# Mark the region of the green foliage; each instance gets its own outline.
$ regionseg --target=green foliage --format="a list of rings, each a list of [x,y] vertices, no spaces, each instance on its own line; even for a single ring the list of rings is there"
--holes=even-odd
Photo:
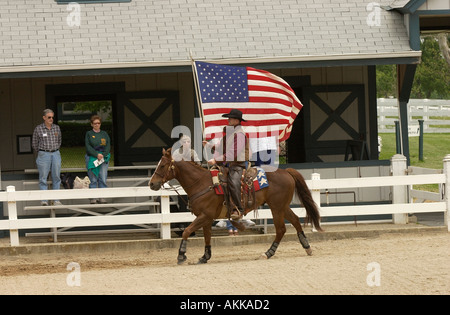
[[[87,123],[65,122],[62,121],[58,123],[61,130],[62,136],[62,147],[68,147],[83,146],[84,148],[85,135],[88,130],[92,129],[91,125]],[[103,121],[100,128],[108,133],[111,139],[113,134],[112,131],[112,123]]]
[[[421,47],[422,53],[421,63],[417,67],[411,93],[411,98],[446,99],[450,99],[450,68],[448,64],[445,60],[440,50],[437,38],[433,36],[427,36],[422,39]],[[397,82],[396,65],[383,65],[377,67],[376,71],[377,85],[377,98],[393,96],[396,97],[397,93]]]
[[[377,98],[388,98],[389,96],[393,96],[397,95],[396,70],[395,65],[382,65],[377,67],[376,75],[377,87]]]
[[[89,111],[95,113],[101,113],[99,112],[109,113],[107,120],[111,120],[112,118],[111,109],[112,105],[110,100],[103,100],[98,101],[89,101],[75,102],[74,112],[80,112]]]
[[[446,99],[450,98],[450,68],[441,53],[437,39],[433,37],[425,37],[421,45],[422,55],[422,63],[417,67],[411,97],[416,98],[433,98]]]

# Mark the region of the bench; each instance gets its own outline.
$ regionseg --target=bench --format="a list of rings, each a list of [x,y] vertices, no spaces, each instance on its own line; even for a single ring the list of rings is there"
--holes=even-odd
[[[123,214],[128,211],[145,211],[137,208],[148,207],[154,207],[154,211],[149,211],[151,214],[159,211],[160,202],[149,200],[151,201],[137,202],[114,203],[98,204],[84,204],[37,206],[25,206],[24,211],[48,210],[50,213],[50,217],[55,218],[58,210],[69,210],[74,212],[73,217],[80,216],[84,214],[95,216],[112,215],[118,215]],[[161,228],[145,224],[135,225],[140,228],[135,229],[127,228],[107,230],[92,229],[81,231],[71,231],[72,227],[56,228],[52,228],[50,232],[38,232],[26,233],[25,236],[52,236],[53,242],[57,242],[58,238],[58,235],[78,235],[95,234],[118,233],[155,232],[159,232]],[[177,205],[177,201],[170,201],[170,205]]]

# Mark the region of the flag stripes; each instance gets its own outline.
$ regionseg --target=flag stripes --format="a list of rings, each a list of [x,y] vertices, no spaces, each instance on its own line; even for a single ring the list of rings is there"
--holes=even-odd
[[[195,69],[199,92],[201,106],[204,122],[206,140],[222,135],[223,127],[227,125],[227,119],[221,116],[229,112],[233,108],[241,110],[246,121],[242,123],[247,134],[255,136],[259,133],[265,135],[274,133],[279,136],[279,141],[283,141],[289,138],[294,120],[303,106],[288,83],[281,78],[269,72],[248,67],[240,67],[214,64],[196,61]]]

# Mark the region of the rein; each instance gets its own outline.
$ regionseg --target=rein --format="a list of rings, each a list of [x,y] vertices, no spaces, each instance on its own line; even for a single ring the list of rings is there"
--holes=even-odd
[[[156,170],[154,174],[155,174],[162,178],[162,182],[163,186],[166,182],[169,185],[172,190],[176,192],[178,196],[189,209],[189,201],[186,201],[185,199],[171,183],[167,181],[167,179],[171,172],[175,172],[175,167],[174,162],[176,162],[172,159],[170,159],[170,162],[169,166],[167,170],[163,175],[161,174],[157,171]],[[196,193],[189,198],[191,202],[213,189],[213,188],[212,184],[200,192]],[[200,176],[200,178],[192,182],[194,183],[190,185],[189,186],[185,188],[187,189],[195,185],[202,176]],[[163,156],[162,159],[164,159],[169,160],[167,157]]]

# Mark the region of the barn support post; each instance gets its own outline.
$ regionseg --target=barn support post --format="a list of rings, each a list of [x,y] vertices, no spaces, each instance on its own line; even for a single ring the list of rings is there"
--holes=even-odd
[[[401,149],[400,153],[405,156],[407,160],[407,164],[409,165],[410,161],[409,142],[408,133],[408,103],[409,101],[415,74],[417,66],[417,64],[398,64],[397,67],[397,94],[399,113],[400,133]]]
[[[406,175],[407,163],[407,159],[404,155],[396,154],[391,159],[391,167],[393,176],[397,176]],[[408,203],[408,186],[393,186],[392,194],[393,192],[392,201],[393,204],[401,204]],[[408,214],[393,214],[393,224],[408,224]]]
[[[15,190],[15,186],[7,186],[8,200],[7,204],[8,212],[8,219],[9,223],[13,228],[14,222],[18,221],[17,220],[17,204],[14,196]],[[19,246],[19,233],[17,229],[11,228],[10,229],[10,240],[11,246]]]
[[[446,224],[449,233],[450,231],[450,217],[449,213],[450,209],[450,154],[449,154],[444,157],[443,164],[443,170],[445,177],[444,198],[446,205],[446,210],[444,213],[444,224]]]

